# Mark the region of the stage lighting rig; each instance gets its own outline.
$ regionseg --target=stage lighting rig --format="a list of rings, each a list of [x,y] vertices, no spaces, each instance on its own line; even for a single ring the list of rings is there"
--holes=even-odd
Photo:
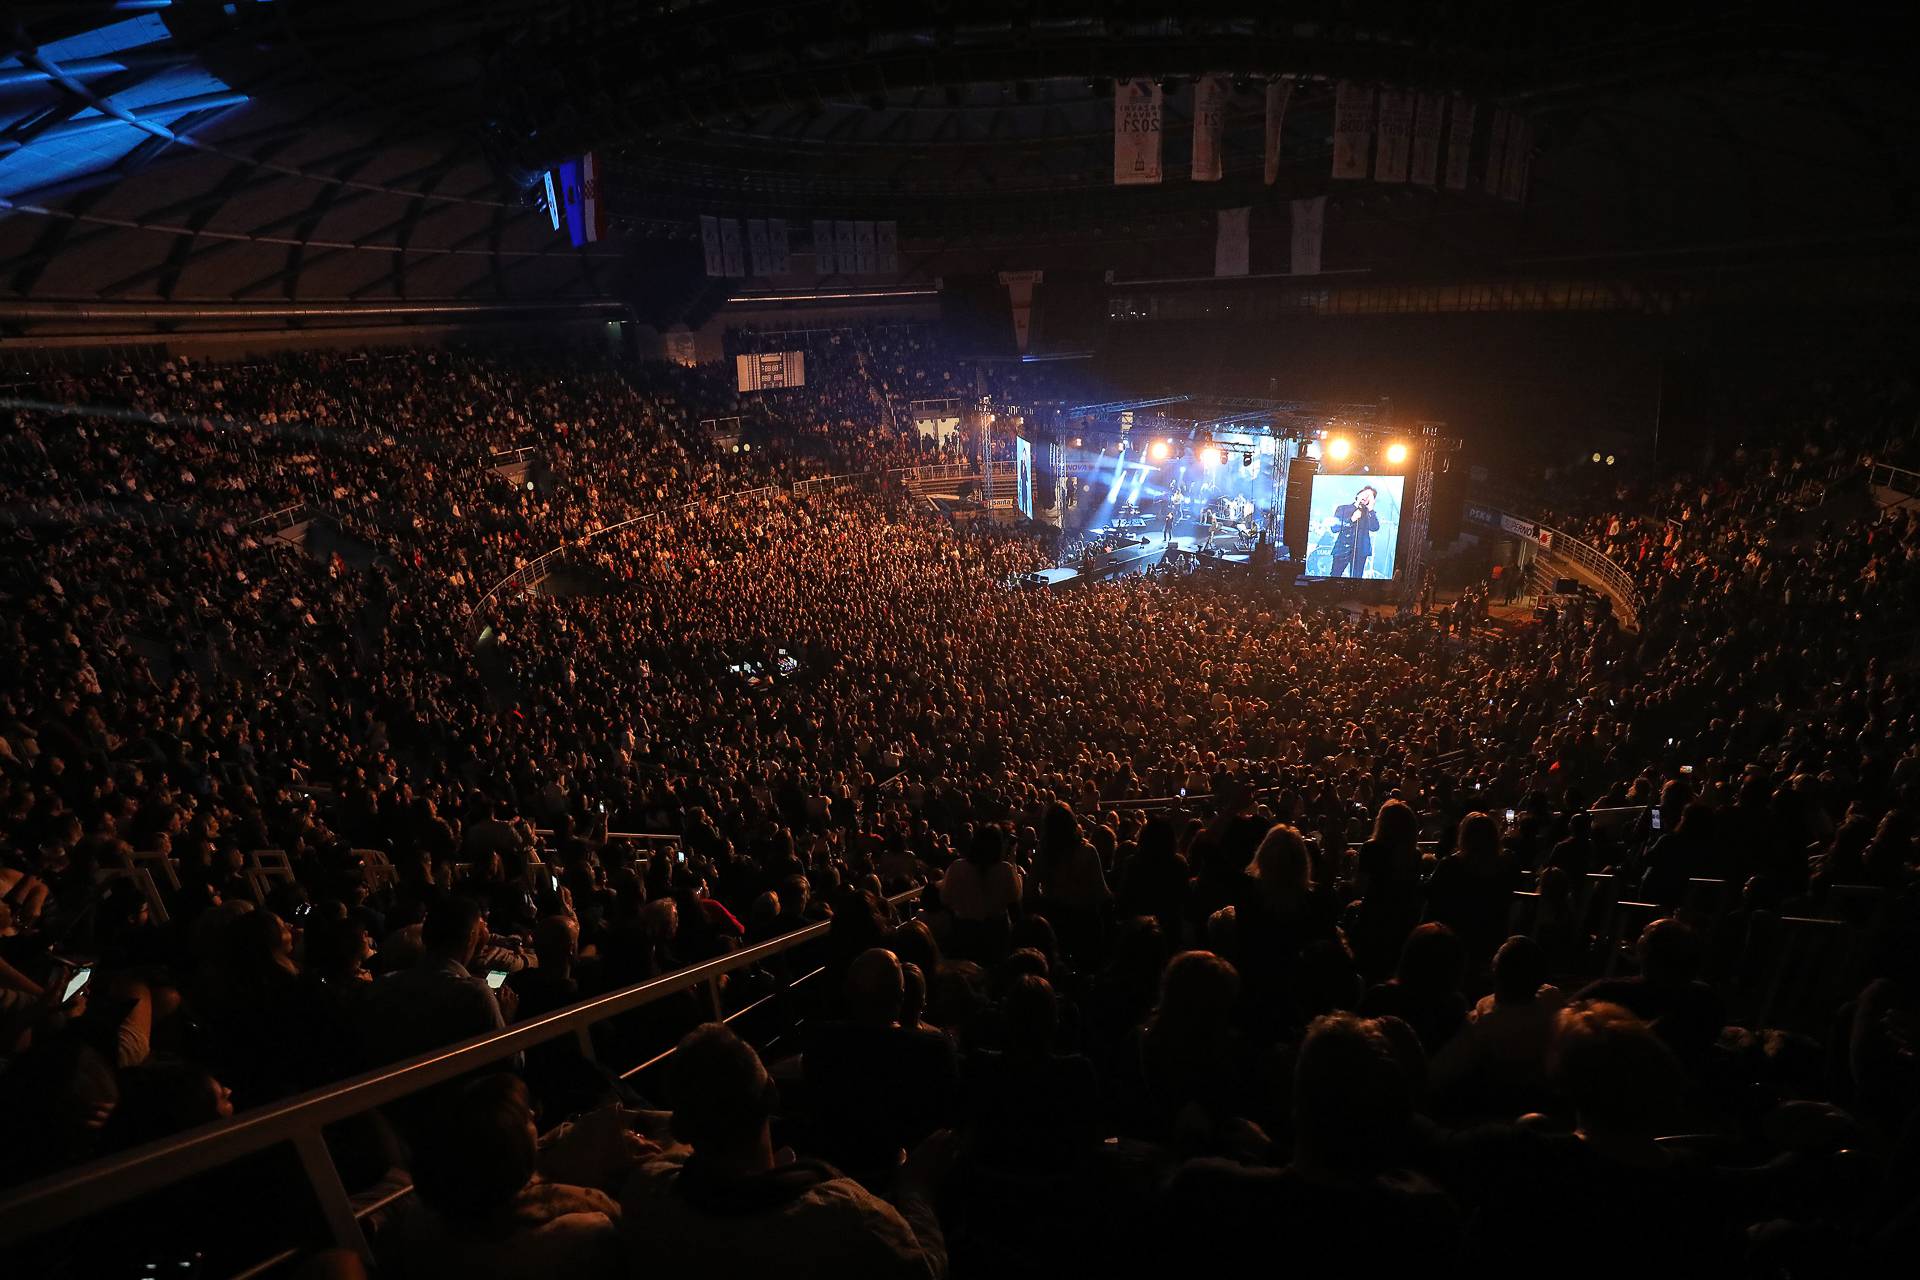
[[[1337,436],[1330,439],[1326,445],[1326,456],[1331,460],[1337,462],[1346,461],[1351,455],[1353,451],[1353,445],[1351,440],[1342,436]]]
[[[1171,447],[1167,440],[1156,440],[1150,447],[1150,456],[1155,461],[1166,461],[1170,455]]]
[[[1404,465],[1408,459],[1410,450],[1406,444],[1397,441],[1390,444],[1386,451],[1385,457],[1388,465],[1399,466]]]

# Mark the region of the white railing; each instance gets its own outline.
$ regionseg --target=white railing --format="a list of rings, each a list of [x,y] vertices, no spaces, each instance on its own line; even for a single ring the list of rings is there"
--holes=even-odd
[[[1870,483],[1875,486],[1889,488],[1911,497],[1920,497],[1920,472],[1884,463],[1875,463],[1870,466]]]
[[[303,501],[286,506],[250,519],[244,522],[241,527],[250,530],[265,526],[275,532],[292,527],[303,520],[311,518],[312,505]]]
[[[1485,503],[1469,501],[1465,509],[1467,518],[1474,523],[1532,541],[1541,548],[1541,556],[1550,566],[1555,563],[1580,568],[1614,603],[1622,623],[1628,627],[1636,627],[1642,603],[1638,587],[1630,574],[1598,549],[1571,534],[1538,521]]]
[[[356,1206],[343,1185],[323,1135],[326,1127],[507,1059],[537,1045],[572,1035],[591,1056],[590,1028],[597,1023],[706,984],[828,935],[830,924],[822,923],[511,1026],[139,1147],[135,1150],[64,1170],[11,1190],[0,1202],[0,1246],[8,1246],[102,1212],[140,1196],[289,1141],[294,1146],[335,1244],[372,1260],[360,1222],[373,1206]],[[896,906],[911,902],[920,891],[914,889],[891,900]],[[640,1066],[651,1066],[669,1055],[661,1055]]]

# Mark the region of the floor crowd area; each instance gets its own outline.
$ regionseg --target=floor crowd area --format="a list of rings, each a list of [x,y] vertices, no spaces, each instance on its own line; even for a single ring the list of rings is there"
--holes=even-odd
[[[1920,1249],[1920,518],[1872,500],[1870,463],[1914,456],[1911,391],[1833,387],[1710,468],[1626,486],[1598,469],[1560,480],[1540,516],[1589,541],[1633,577],[1639,625],[1571,611],[1539,625],[1444,627],[1416,611],[1370,616],[1266,583],[1155,571],[1054,592],[1009,586],[1049,560],[1023,526],[953,522],[902,481],[900,468],[958,460],[900,416],[911,400],[977,396],[1073,404],[1079,376],[950,359],[931,328],[879,325],[800,335],[733,333],[727,351],[805,349],[808,386],[755,399],[735,392],[732,361],[687,367],[542,351],[394,349],[227,360],[108,361],[16,375],[0,427],[0,1199],[34,1180],[821,924],[823,935],[784,953],[328,1130],[347,1189],[413,1188],[365,1220],[378,1276],[1012,1276],[1289,1264],[1352,1273],[1803,1276],[1891,1274]],[[18,1245],[22,1275],[234,1274],[285,1247],[325,1243],[299,1161],[282,1146]],[[541,590],[492,588],[553,551]],[[298,509],[304,548],[257,518]],[[350,1263],[306,1250],[284,1273]]]

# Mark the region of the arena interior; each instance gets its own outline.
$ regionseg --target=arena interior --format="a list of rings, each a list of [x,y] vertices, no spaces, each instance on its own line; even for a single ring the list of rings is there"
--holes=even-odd
[[[69,0],[14,0],[0,23],[0,1269],[12,1277],[752,1280],[1219,1275],[1824,1277],[1910,1274],[1920,1251],[1920,97],[1900,7],[1101,0]]]

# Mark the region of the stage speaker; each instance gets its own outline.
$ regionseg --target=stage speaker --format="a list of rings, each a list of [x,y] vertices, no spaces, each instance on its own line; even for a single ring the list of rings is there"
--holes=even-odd
[[[1553,591],[1558,594],[1577,594],[1580,590],[1580,584],[1577,579],[1570,577],[1558,577],[1553,584]]]
[[[1311,458],[1297,457],[1288,462],[1286,478],[1286,492],[1283,510],[1282,538],[1292,560],[1304,560],[1309,538],[1309,511],[1312,482],[1318,468],[1317,462]]]

